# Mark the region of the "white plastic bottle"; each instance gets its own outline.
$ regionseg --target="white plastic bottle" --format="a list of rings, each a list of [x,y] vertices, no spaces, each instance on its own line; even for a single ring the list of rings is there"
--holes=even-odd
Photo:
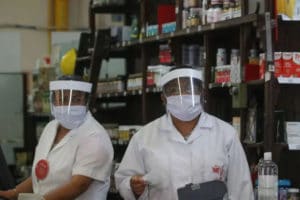
[[[272,153],[270,152],[265,152],[264,155],[264,159],[259,163],[258,170],[258,200],[277,200],[278,198],[278,168],[276,164],[272,161]]]

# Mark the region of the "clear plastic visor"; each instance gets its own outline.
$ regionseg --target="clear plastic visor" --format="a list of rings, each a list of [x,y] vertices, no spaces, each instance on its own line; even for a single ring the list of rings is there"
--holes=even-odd
[[[89,93],[77,90],[61,89],[60,90],[56,90],[50,91],[50,100],[51,106],[60,107],[69,107],[70,109],[70,106],[82,106],[87,107],[88,103],[88,101]]]
[[[199,102],[202,91],[202,81],[198,79],[190,77],[180,77],[173,79],[165,84],[163,87],[163,94],[164,94],[166,98],[171,97],[175,97],[175,96],[180,99],[181,99],[181,103],[185,103],[184,99],[191,98],[192,102]]]

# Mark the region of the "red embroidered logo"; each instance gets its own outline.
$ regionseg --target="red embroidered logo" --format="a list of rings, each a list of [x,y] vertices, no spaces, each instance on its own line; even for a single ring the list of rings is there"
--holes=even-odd
[[[224,170],[223,166],[215,165],[212,167],[212,172],[217,175],[217,179],[222,180],[224,180]]]
[[[216,165],[212,167],[212,172],[218,174],[220,174],[221,167]]]

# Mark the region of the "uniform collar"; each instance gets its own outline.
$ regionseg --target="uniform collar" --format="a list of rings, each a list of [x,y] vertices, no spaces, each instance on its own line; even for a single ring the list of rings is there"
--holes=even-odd
[[[169,114],[165,114],[162,118],[160,126],[161,131],[168,134],[166,135],[172,140],[173,140],[184,143],[188,143],[193,141],[203,135],[207,134],[212,127],[213,125],[212,121],[212,117],[208,114],[206,112],[202,112],[198,122],[191,134],[187,140],[184,140],[183,136],[180,134],[174,125],[171,118]]]
[[[59,148],[66,144],[71,138],[76,136],[79,132],[85,133],[85,131],[81,131],[82,128],[83,130],[85,126],[86,127],[87,122],[91,117],[91,115],[89,111],[88,110],[86,117],[85,116],[85,121],[77,128],[70,130],[68,134],[66,134],[62,140],[51,149],[52,146],[55,138],[56,136],[57,129],[59,125],[59,123],[56,119],[55,122],[55,128],[53,134],[52,132],[51,142],[52,140],[51,145],[49,150],[54,151]]]

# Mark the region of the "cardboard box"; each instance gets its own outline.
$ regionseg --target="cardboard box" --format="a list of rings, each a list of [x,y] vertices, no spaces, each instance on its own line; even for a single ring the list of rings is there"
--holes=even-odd
[[[259,56],[259,77],[260,79],[264,79],[264,77],[266,65],[265,53],[260,53]]]
[[[294,74],[296,77],[300,77],[300,52],[294,52],[293,55],[293,62]]]
[[[275,77],[278,77],[282,75],[282,52],[274,52],[274,60],[275,70],[275,74],[274,72]]]
[[[294,75],[294,71],[293,58],[293,53],[291,52],[283,52],[282,55],[282,65],[283,63],[282,70],[282,75],[285,77],[289,77]]]

